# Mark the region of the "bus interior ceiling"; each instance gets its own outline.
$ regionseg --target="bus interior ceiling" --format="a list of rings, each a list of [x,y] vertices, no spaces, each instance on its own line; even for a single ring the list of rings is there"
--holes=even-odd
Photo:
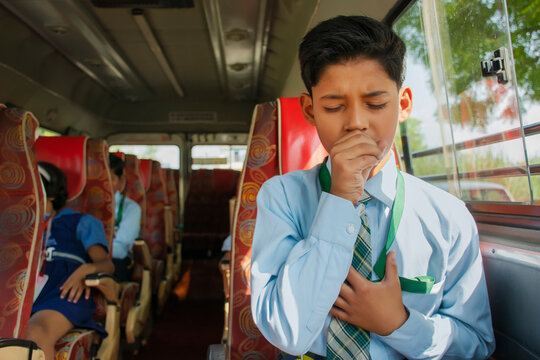
[[[207,332],[211,342],[219,343],[223,321],[223,295],[218,267],[219,243],[228,231],[226,222],[199,223],[198,214],[212,211],[197,204],[198,199],[208,197],[210,193],[194,194],[196,186],[190,185],[191,147],[201,144],[247,144],[255,104],[272,101],[281,96],[297,96],[304,91],[297,59],[297,47],[307,29],[325,19],[338,15],[361,14],[392,24],[416,2],[409,0],[352,1],[348,0],[151,0],[145,1],[79,0],[0,0],[0,103],[10,103],[33,113],[42,127],[66,135],[86,135],[107,140],[109,144],[142,144],[175,145],[180,148],[180,218],[188,228],[188,237],[204,239],[191,248],[187,247],[183,270],[189,269],[191,294],[183,304],[169,302],[164,308],[167,318],[157,318],[155,326],[162,322],[159,339],[150,340],[161,350],[144,349],[141,356],[173,356],[159,352],[168,346],[179,352],[173,331],[192,334],[194,338],[186,338],[185,345],[207,339],[194,337],[206,327],[218,330]],[[478,223],[497,337],[502,347],[500,358],[536,358],[540,357],[538,322],[540,316],[536,301],[540,295],[537,287],[530,285],[538,282],[540,265],[538,235],[540,230],[538,202],[531,197],[526,206],[509,208],[510,214],[495,213],[484,204],[473,204],[471,208]],[[235,193],[239,172],[218,174],[223,183],[210,194],[219,205],[207,202],[205,206],[216,207],[224,218],[229,217],[225,203]],[[197,324],[199,331],[179,330],[178,323]],[[524,129],[532,136],[540,133],[537,121]],[[191,358],[204,356],[206,348],[189,349]],[[519,278],[519,291],[509,294],[507,285]],[[536,164],[526,171],[529,178],[540,173],[540,165]],[[503,201],[514,201],[502,186]],[[422,155],[420,151],[410,156],[413,162]],[[200,176],[215,176],[209,173],[199,170]],[[461,190],[464,197],[467,191],[465,182]],[[492,184],[483,190],[501,188]],[[441,185],[450,191],[443,177]],[[524,307],[530,312],[519,312]]]

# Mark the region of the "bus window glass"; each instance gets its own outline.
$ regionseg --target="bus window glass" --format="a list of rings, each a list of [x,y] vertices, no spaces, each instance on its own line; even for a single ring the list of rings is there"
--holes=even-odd
[[[529,29],[526,24],[510,25],[510,30],[515,33],[531,31],[536,34],[526,40],[516,35],[512,37],[519,43],[511,45],[508,19],[514,22],[531,22],[521,16],[528,11],[523,1],[516,1],[507,9],[505,0],[476,2],[443,0],[434,2],[418,1],[396,24],[396,30],[407,44],[408,50],[406,84],[411,86],[415,101],[412,116],[400,129],[402,137],[406,135],[412,157],[412,170],[415,174],[456,195],[467,201],[483,201],[533,203],[533,192],[540,196],[538,165],[540,157],[540,143],[529,140],[538,132],[538,115],[535,84],[539,80],[531,74],[538,69],[522,73],[516,78],[513,65],[525,64],[538,58],[538,31]],[[503,74],[483,74],[480,62],[497,63],[497,57],[505,62],[507,71]],[[519,106],[519,100],[530,105],[527,109]],[[531,9],[530,16],[537,16]],[[516,61],[512,56],[513,49]]]
[[[245,159],[247,145],[197,145],[192,147],[191,153],[192,163],[192,169],[212,169],[216,168],[225,169],[241,170]]]
[[[52,136],[61,136],[61,134],[52,130],[47,129],[42,127],[38,127],[37,132],[37,136],[43,136],[47,137]]]
[[[175,145],[111,145],[109,151],[112,152],[123,152],[123,153],[136,155],[140,159],[151,159],[160,162],[162,168],[179,169],[180,161],[180,148]]]

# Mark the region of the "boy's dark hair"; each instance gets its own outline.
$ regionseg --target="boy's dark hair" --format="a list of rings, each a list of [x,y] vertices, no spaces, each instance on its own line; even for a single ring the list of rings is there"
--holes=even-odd
[[[302,79],[310,95],[312,95],[312,87],[316,85],[322,72],[327,66],[360,57],[377,60],[385,70],[390,78],[395,81],[399,88],[402,84],[404,73],[404,59],[406,48],[402,40],[386,25],[376,20],[362,16],[339,16],[320,23],[306,34],[299,48],[299,56]]]
[[[53,198],[52,204],[55,211],[60,210],[65,204],[68,197],[67,186],[67,180],[64,172],[54,165],[50,163],[40,161],[42,162],[38,162],[39,170],[47,198]]]
[[[119,157],[115,154],[111,153],[109,153],[109,159],[110,167],[111,171],[119,177],[123,176],[123,172],[125,165],[124,161]]]

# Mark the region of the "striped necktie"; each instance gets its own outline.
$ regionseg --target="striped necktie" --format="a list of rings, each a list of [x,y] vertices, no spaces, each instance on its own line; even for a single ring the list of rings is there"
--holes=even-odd
[[[370,333],[356,326],[336,318],[332,317],[329,328],[327,347],[327,359],[354,360],[370,359],[369,352]],[[352,263],[352,266],[365,278],[370,279],[372,270],[371,265],[371,246],[370,231],[368,221],[366,214],[366,206],[371,197],[365,190],[360,202],[361,212],[360,216],[361,222],[361,226],[356,240]]]

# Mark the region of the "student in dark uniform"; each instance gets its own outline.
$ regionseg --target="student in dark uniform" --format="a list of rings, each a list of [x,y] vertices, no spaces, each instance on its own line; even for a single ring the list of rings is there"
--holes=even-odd
[[[68,195],[65,174],[54,165],[40,161],[39,168],[47,198],[47,227],[44,237],[44,245],[47,259],[42,270],[42,278],[47,282],[39,281],[35,291],[40,291],[33,305],[27,337],[37,343],[44,352],[47,360],[54,360],[54,344],[73,327],[82,327],[94,329],[103,336],[107,336],[105,330],[94,322],[92,315],[95,311],[95,304],[90,294],[90,289],[84,285],[84,276],[94,273],[113,273],[114,266],[108,255],[108,245],[102,224],[99,220],[89,215],[74,212],[70,209],[63,209]]]

